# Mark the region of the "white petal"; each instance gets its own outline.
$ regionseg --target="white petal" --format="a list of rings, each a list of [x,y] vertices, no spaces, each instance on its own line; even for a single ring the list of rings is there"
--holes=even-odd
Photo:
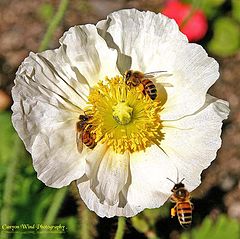
[[[112,77],[120,73],[116,68],[117,54],[116,50],[108,48],[107,44],[97,32],[96,26],[89,24],[84,26],[76,26],[69,29],[69,31],[65,32],[63,36],[60,40],[62,46],[71,65],[77,69],[85,78],[91,86],[95,85],[99,80],[104,80],[106,76]]]
[[[77,185],[82,199],[89,209],[95,212],[98,216],[103,217],[107,217],[122,216],[131,217],[137,214],[140,210],[139,211],[135,208],[130,207],[128,203],[123,207],[120,207],[118,203],[112,206],[110,205],[103,204],[99,202],[99,198],[96,195],[91,189],[90,183],[89,179],[85,176],[78,180],[77,181]]]
[[[86,100],[84,97],[89,90],[82,86],[78,81],[77,77],[74,76],[74,72],[70,73],[67,68],[68,64],[62,61],[63,56],[62,49],[58,49],[56,50],[43,52],[38,54],[30,53],[29,57],[26,58],[19,68],[17,72],[15,81],[16,87],[14,87],[13,96],[15,101],[20,101],[22,97],[35,97],[32,93],[27,91],[26,88],[33,88],[33,90],[38,92],[39,97],[44,97],[47,103],[55,100],[65,102],[64,105],[67,108],[75,109],[75,112],[78,108],[78,111],[86,105]],[[24,89],[18,89],[18,87],[22,87],[23,85]],[[21,92],[21,96],[17,95]]]
[[[164,134],[164,138],[161,143],[161,146],[178,170],[181,178],[186,178],[184,182],[189,190],[191,191],[197,187],[200,183],[200,173],[209,166],[211,162],[215,159],[217,151],[220,148],[221,140],[220,136],[221,132],[222,120],[226,119],[229,113],[228,103],[222,100],[219,100],[209,95],[208,94],[205,104],[199,111],[192,115],[187,116],[179,120],[173,121],[163,121],[163,127],[162,131]],[[176,181],[176,176],[173,175],[172,179]]]
[[[128,69],[140,70],[146,73],[146,66],[152,64],[151,58],[155,52],[156,48],[154,46],[171,41],[175,39],[182,41],[187,41],[186,36],[180,32],[175,21],[168,18],[161,14],[156,14],[152,12],[141,12],[135,9],[128,9],[115,12],[109,15],[107,19],[99,22],[96,27],[100,29],[100,33],[107,42],[109,46],[118,50],[119,55],[122,54],[121,58],[123,58],[119,66],[121,73]],[[131,60],[127,57],[130,56]],[[147,62],[144,60],[147,59]]]
[[[84,150],[80,155],[76,149],[75,132],[73,129],[75,129],[75,120],[71,121],[61,122],[58,123],[54,122],[54,125],[50,125],[42,128],[40,132],[37,135],[32,147],[32,151],[33,165],[37,173],[38,178],[48,186],[59,188],[68,185],[73,181],[81,177],[85,172],[85,158],[88,150]],[[43,120],[41,123],[44,124]],[[47,123],[49,119],[48,117]]]
[[[95,211],[99,216],[103,217],[124,216],[128,217],[133,216],[146,208],[155,208],[161,206],[168,198],[173,184],[167,180],[167,177],[171,177],[173,173],[176,174],[176,168],[163,152],[163,151],[156,146],[147,149],[145,153],[141,152],[132,154],[130,159],[123,161],[124,155],[115,157],[113,158],[114,162],[111,160],[107,162],[102,162],[100,158],[104,157],[103,161],[109,159],[107,150],[105,146],[100,146],[88,159],[87,172],[88,176],[82,177],[78,182],[78,186],[80,194],[83,200],[90,209]],[[127,166],[128,160],[130,163],[130,168]],[[116,154],[112,152],[111,155]]]
[[[13,124],[24,143],[28,151],[32,154],[34,166],[38,174],[39,179],[49,186],[56,187],[64,186],[83,175],[85,167],[84,156],[84,151],[82,156],[77,152],[75,136],[75,129],[79,114],[79,109],[58,94],[46,88],[41,84],[30,79],[28,73],[25,72],[31,68],[29,68],[16,77],[15,81],[16,85],[12,91],[14,102],[13,107],[12,105],[13,114],[12,118]],[[32,68],[32,77],[35,78],[35,72]]]
[[[87,205],[90,209],[95,211],[98,215],[104,217],[104,216],[111,217],[117,215],[131,216],[137,213],[137,211],[130,208],[130,207],[127,203],[126,196],[127,198],[127,191],[131,178],[129,167],[129,153],[122,154],[118,154],[114,152],[105,145],[98,144],[90,154],[86,158],[87,163],[86,170],[86,176],[78,180],[78,187],[82,198]]]
[[[166,102],[163,106],[163,110],[161,113],[161,120],[169,120],[178,119],[186,115],[190,115],[202,107],[205,101],[205,97],[208,90],[214,83],[218,79],[219,75],[218,71],[219,67],[218,63],[212,58],[208,56],[204,49],[199,45],[182,42],[178,45],[178,49],[174,47],[178,44],[173,44],[167,48],[168,53],[165,54],[165,63],[162,64],[167,71],[171,73],[172,77],[159,78],[157,82],[165,82],[169,83],[173,86],[165,88],[167,96]],[[171,57],[174,53],[175,57]],[[163,93],[159,92],[160,96]]]
[[[128,201],[131,206],[137,206],[143,210],[146,208],[156,208],[161,206],[167,200],[171,193],[171,189],[173,185],[167,180],[167,176],[169,178],[176,174],[176,169],[173,163],[167,156],[162,149],[154,145],[153,145],[144,152],[132,153],[130,161],[130,166],[131,174],[132,178],[128,193]]]

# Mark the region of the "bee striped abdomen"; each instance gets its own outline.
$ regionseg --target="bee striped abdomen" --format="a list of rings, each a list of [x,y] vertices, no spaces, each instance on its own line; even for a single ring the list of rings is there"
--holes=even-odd
[[[86,130],[83,132],[82,139],[83,143],[89,148],[92,149],[96,146],[96,142],[95,141],[96,135],[95,133],[91,133],[91,131],[90,130]]]
[[[153,100],[155,100],[157,96],[157,91],[156,87],[152,81],[148,79],[143,79],[141,82],[141,83],[143,86],[144,87],[143,94],[146,95],[146,94],[150,96],[149,97]]]
[[[191,226],[192,218],[192,207],[190,203],[188,202],[178,202],[177,207],[177,214],[179,222],[183,228],[187,228]]]

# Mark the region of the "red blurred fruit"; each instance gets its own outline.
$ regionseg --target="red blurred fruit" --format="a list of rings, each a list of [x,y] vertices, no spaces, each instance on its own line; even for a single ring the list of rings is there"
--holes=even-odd
[[[199,9],[197,9],[192,12],[191,13],[192,5],[190,4],[183,3],[178,0],[169,0],[163,8],[161,12],[170,18],[172,18],[176,21],[179,26],[181,31],[187,36],[189,41],[192,42],[198,41],[202,39],[205,35],[207,31],[208,27],[207,19],[203,11]]]

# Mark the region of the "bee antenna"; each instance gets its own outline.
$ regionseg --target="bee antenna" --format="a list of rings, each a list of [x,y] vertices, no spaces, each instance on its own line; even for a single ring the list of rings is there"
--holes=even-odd
[[[181,183],[186,179],[184,178],[179,182]]]
[[[176,168],[177,172],[177,182],[179,182],[179,173],[178,168]]]
[[[167,179],[174,183],[175,185],[176,183],[174,181],[167,177]]]

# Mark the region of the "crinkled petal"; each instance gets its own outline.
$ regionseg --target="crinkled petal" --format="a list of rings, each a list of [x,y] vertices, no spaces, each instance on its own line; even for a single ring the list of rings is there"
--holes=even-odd
[[[145,61],[145,58],[151,59],[156,49],[152,47],[157,45],[159,48],[163,42],[164,43],[177,39],[181,41],[187,41],[186,36],[180,32],[176,23],[174,20],[168,18],[161,14],[156,14],[152,12],[141,12],[135,9],[127,9],[114,12],[108,16],[107,20],[100,21],[97,25],[99,32],[106,41],[109,46],[118,50],[119,55],[123,54],[127,60],[127,56],[131,56],[131,61],[127,61],[129,65],[125,65],[125,70],[132,68],[132,69],[145,71],[147,66],[152,64],[152,61]],[[123,60],[120,64],[127,64]],[[122,69],[121,65],[119,69]]]
[[[171,177],[176,173],[176,169],[173,162],[169,159],[162,149],[155,145],[153,145],[144,152],[138,152],[131,155],[130,163],[130,167],[132,178],[131,184],[128,191],[128,201],[131,206],[135,206],[141,211],[147,208],[156,208],[161,206],[168,198],[171,192],[171,188],[168,183],[167,177]]]
[[[129,153],[119,154],[113,152],[110,147],[109,149],[106,145],[98,144],[91,153],[87,156],[86,161],[87,162],[86,169],[86,175],[78,181],[78,186],[80,194],[84,201],[90,209],[95,211],[98,215],[104,217],[104,216],[111,217],[115,215],[122,215],[131,216],[134,214],[134,210],[130,208],[127,202],[127,197],[126,193],[130,183],[131,179],[131,175],[129,169]]]
[[[64,107],[70,110],[79,111],[86,105],[86,99],[83,98],[88,92],[90,90],[83,87],[82,88],[80,83],[76,77],[70,73],[67,68],[68,64],[62,61],[63,53],[61,47],[60,49],[45,51],[46,52],[36,54],[32,53],[26,58],[19,68],[17,72],[15,81],[16,87],[13,88],[13,96],[16,101],[20,101],[24,97],[34,97],[32,90],[33,91],[37,91],[38,96],[44,98],[45,102],[52,102],[56,100],[58,101],[53,104],[57,106],[59,101],[63,102]],[[17,93],[21,91],[17,87],[24,87],[20,95]],[[27,92],[26,88],[33,89]]]
[[[124,206],[120,207],[118,203],[114,205],[109,205],[100,203],[99,199],[96,195],[91,188],[90,184],[90,180],[85,176],[78,180],[77,179],[77,184],[81,197],[89,209],[95,212],[98,216],[102,217],[106,217],[123,216],[130,217],[135,215],[141,211],[142,210],[137,210],[137,208],[131,207],[128,203]]]
[[[56,187],[58,188],[67,185],[72,181],[82,176],[85,171],[85,162],[84,158],[87,151],[84,151],[81,156],[77,150],[75,136],[75,127],[77,115],[72,114],[72,115],[65,111],[43,102],[28,98],[27,100],[15,103],[13,107],[14,114],[13,115],[13,123],[24,143],[32,155],[33,161],[33,165],[37,173],[39,179],[49,186]]]
[[[156,81],[159,83],[170,83],[171,87],[165,87],[167,98],[161,113],[161,120],[170,120],[179,119],[184,116],[192,114],[200,108],[202,107],[205,102],[206,94],[208,90],[215,82],[219,76],[219,65],[213,58],[209,57],[203,48],[197,44],[181,42],[182,43],[178,43],[178,49],[174,48],[177,44],[172,44],[166,47],[167,50],[164,64],[166,68],[172,75],[168,77],[161,77]],[[174,54],[174,57],[170,56]],[[161,92],[159,92],[160,96]]]
[[[184,182],[186,185],[188,190],[192,191],[194,189],[200,184],[200,178],[201,172],[209,166],[212,161],[216,158],[216,154],[221,145],[221,137],[220,139],[222,122],[229,114],[228,102],[215,98],[209,95],[207,95],[206,101],[203,107],[194,114],[185,117],[179,120],[173,121],[163,121],[163,127],[162,131],[164,134],[164,138],[161,143],[161,146],[169,158],[175,165],[179,173],[179,177],[185,178]],[[172,175],[172,180],[176,181],[176,175]]]
[[[71,96],[81,101],[81,97],[66,84],[66,82],[59,78],[52,72],[48,64],[46,66],[42,57],[41,59],[36,55],[32,54],[24,62],[19,69],[15,81],[15,85],[12,91],[14,102],[12,107],[13,113],[12,119],[14,127],[16,128],[28,151],[32,154],[34,167],[36,169],[39,179],[43,181],[46,185],[54,187],[61,187],[82,176],[85,168],[84,153],[81,155],[77,152],[75,134],[75,129],[81,109],[70,101]],[[56,86],[64,84],[66,91],[61,91],[61,87]]]
[[[114,198],[111,187],[116,188],[117,185],[122,188],[123,178],[115,182],[116,174],[115,166],[111,171],[102,174],[106,178],[101,182],[95,178],[98,178],[99,164],[98,160],[100,161],[103,156],[107,152],[103,145],[103,147],[97,149],[91,157],[97,161],[92,161],[92,165],[86,167],[91,167],[91,174],[93,178],[89,179],[87,176],[83,176],[78,182],[78,186],[81,197],[88,207],[102,217],[124,216],[129,217],[133,216],[140,212],[146,208],[154,208],[159,207],[168,199],[172,184],[169,185],[167,178],[176,173],[176,169],[174,165],[160,148],[153,146],[145,151],[132,154],[129,163],[130,163],[128,171],[128,179],[123,189],[121,194],[119,194],[119,200],[114,205],[107,200],[101,201],[101,196],[107,197],[108,193],[105,189],[101,191],[107,195],[99,195],[94,186],[91,180],[95,179],[94,184],[105,185],[109,185],[108,191],[111,191],[111,197]],[[106,183],[109,179],[113,182]],[[96,159],[98,154],[100,159]],[[123,170],[121,166],[119,169]],[[116,175],[122,175],[122,173],[118,174]]]
[[[32,147],[32,151],[33,165],[37,173],[38,178],[48,186],[59,188],[68,185],[73,181],[81,177],[85,172],[85,158],[88,150],[84,150],[80,155],[76,148],[75,133],[74,128],[76,123],[75,120],[70,120],[63,122],[54,122],[54,125],[50,125],[41,129],[37,135]],[[48,109],[53,111],[50,107]],[[46,120],[48,121],[50,117]],[[43,121],[40,123],[44,123]]]
[[[117,56],[117,50],[109,48],[104,40],[97,32],[96,26],[89,24],[84,26],[76,26],[69,29],[63,36],[60,40],[61,45],[66,53],[66,56],[72,67],[73,67],[79,71],[84,79],[86,79],[90,86],[94,85],[100,80],[104,80],[106,76],[111,77],[120,74],[116,66]]]

